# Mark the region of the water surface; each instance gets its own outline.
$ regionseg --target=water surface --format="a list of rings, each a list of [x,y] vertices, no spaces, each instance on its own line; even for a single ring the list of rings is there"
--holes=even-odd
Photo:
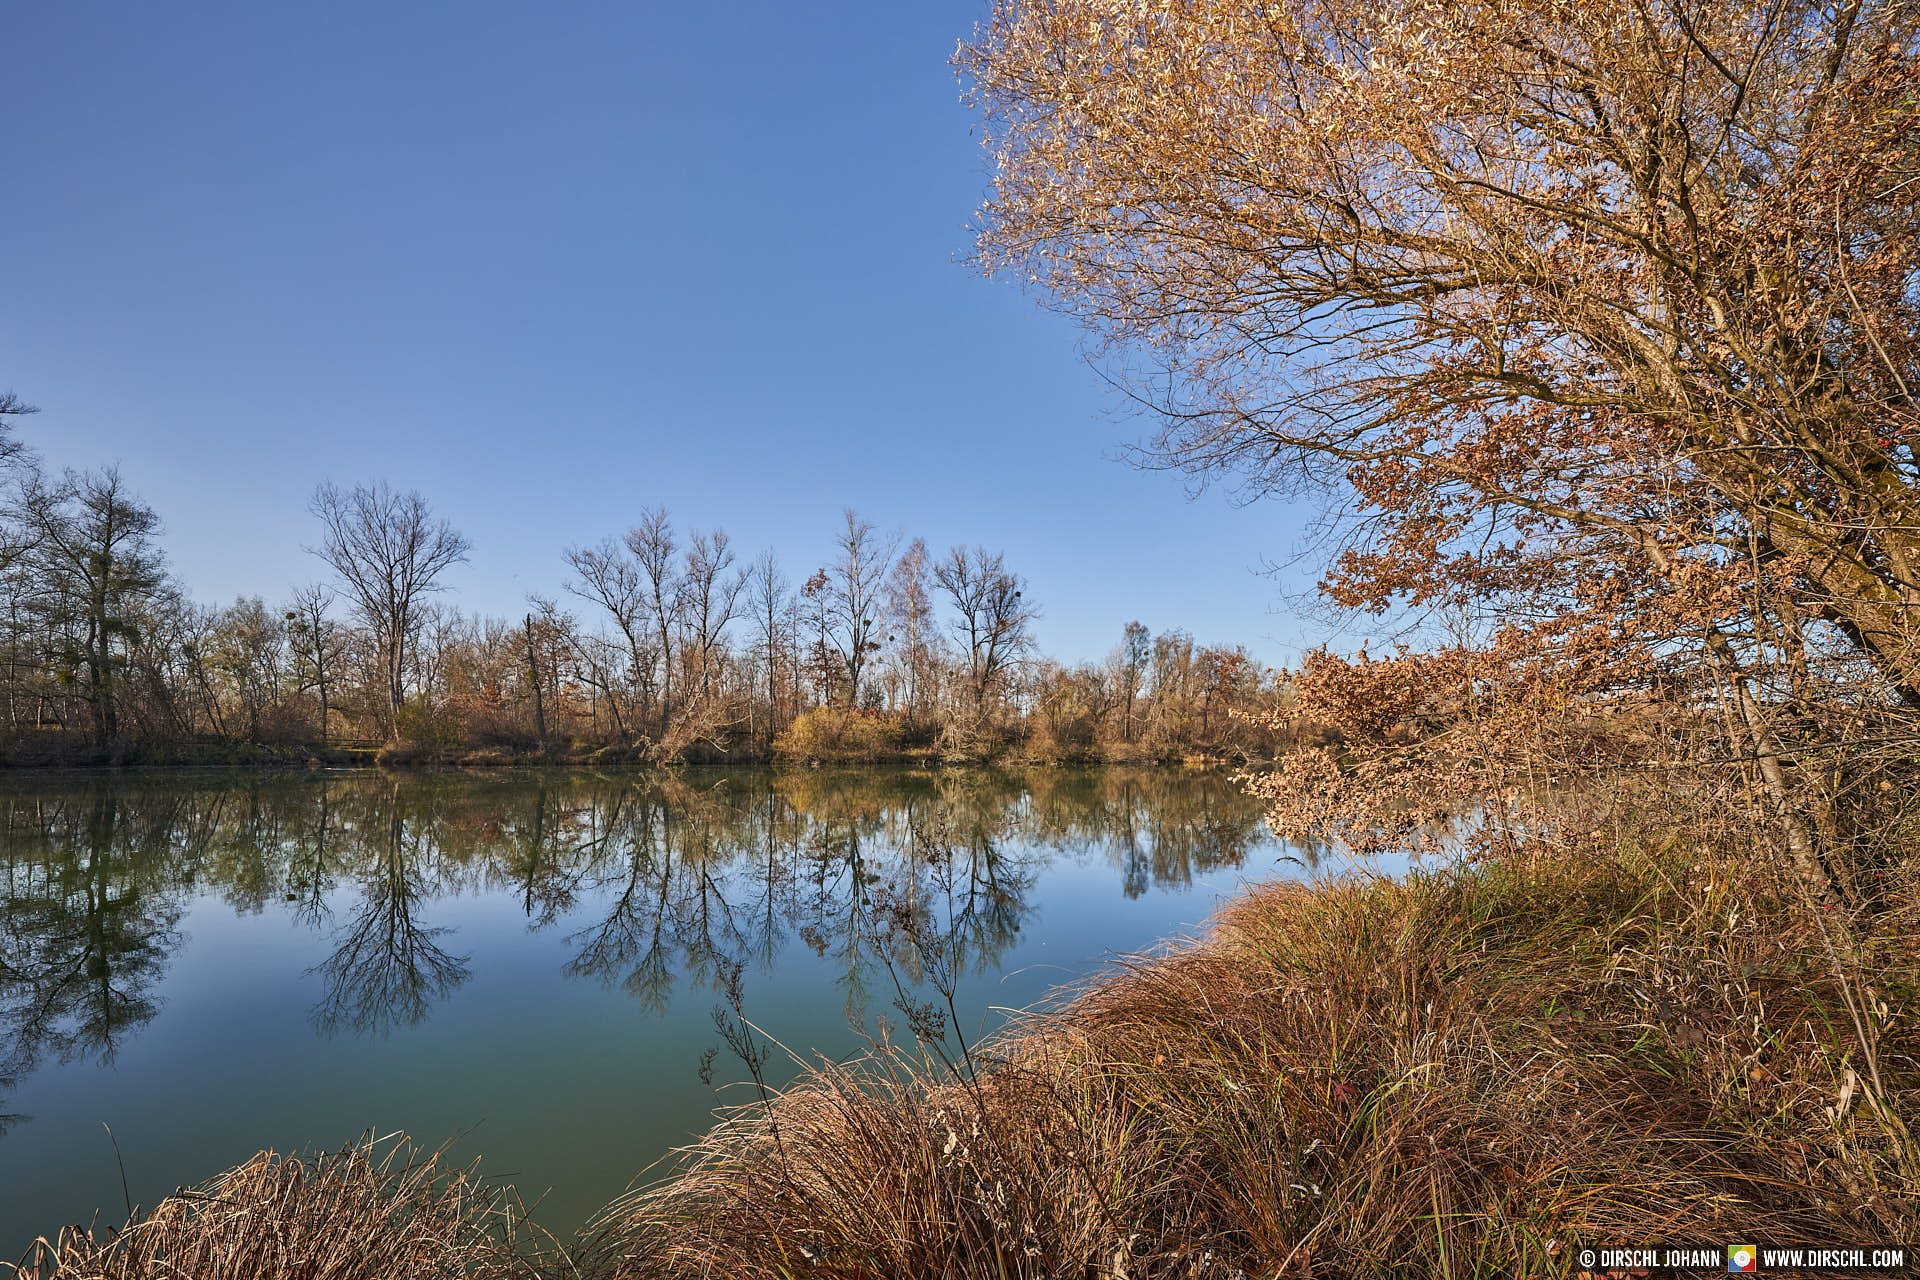
[[[803,1053],[843,1056],[952,972],[959,1027],[969,1040],[1111,957],[1196,928],[1242,882],[1299,873],[1237,788],[1220,776],[1119,769],[1021,774],[719,771],[633,777],[574,772],[393,778],[364,772],[275,777],[169,773],[4,780],[0,797],[0,1259],[66,1222],[124,1217],[121,1164],[135,1204],[211,1175],[264,1147],[340,1146],[364,1131],[405,1130],[430,1143],[464,1133],[456,1149],[543,1200],[538,1216],[567,1233],[650,1164],[709,1125],[717,1102],[739,1102],[745,1070],[716,1025],[737,1007],[769,1035]],[[766,1071],[775,1084],[795,1069],[776,1056]]]

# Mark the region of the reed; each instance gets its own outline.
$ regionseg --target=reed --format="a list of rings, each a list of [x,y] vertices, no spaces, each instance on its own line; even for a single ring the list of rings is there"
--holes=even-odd
[[[40,1239],[15,1268],[16,1280],[495,1280],[567,1276],[572,1270],[566,1255],[542,1241],[511,1189],[480,1180],[476,1165],[449,1166],[443,1149],[426,1153],[396,1135],[325,1153],[297,1157],[265,1151],[204,1184],[174,1193],[115,1232],[70,1226],[53,1239]]]

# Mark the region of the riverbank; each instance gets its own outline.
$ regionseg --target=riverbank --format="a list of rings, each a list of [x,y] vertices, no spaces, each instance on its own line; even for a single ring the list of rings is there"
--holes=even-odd
[[[720,766],[805,768],[873,765],[918,768],[987,766],[1024,767],[1112,765],[1217,768],[1261,763],[1265,758],[1240,751],[1214,751],[1133,744],[1081,749],[1070,752],[1031,749],[1010,743],[991,751],[942,749],[936,746],[806,752],[743,748],[732,750],[703,747],[665,755],[647,745],[554,744],[544,747],[471,747],[408,743],[255,743],[220,741],[203,743],[127,744],[102,750],[85,743],[16,743],[0,749],[0,772],[48,770],[152,768],[302,769],[309,768],[379,768],[392,770],[598,768]]]
[[[1771,1243],[1910,1240],[1920,1235],[1920,1184],[1911,1133],[1920,1118],[1915,1008],[1920,871],[1909,858],[1857,869],[1871,884],[1852,909],[1810,908],[1787,879],[1741,852],[1735,829],[1704,833],[1624,817],[1585,840],[1512,848],[1461,870],[1256,889],[1227,905],[1203,940],[1118,965],[1061,1005],[1032,1013],[984,1050],[935,1036],[933,1010],[909,1016],[930,1044],[894,1046],[852,1066],[814,1073],[763,1107],[743,1107],[705,1139],[673,1178],[614,1203],[579,1241],[547,1244],[536,1264],[502,1247],[513,1213],[499,1188],[429,1201],[417,1179],[335,1210],[323,1271],[279,1222],[340,1204],[339,1186],[365,1187],[377,1160],[352,1153],[276,1175],[274,1197],[239,1210],[225,1191],[175,1201],[110,1244],[77,1234],[20,1274],[39,1280],[153,1275],[156,1257],[202,1259],[195,1276],[392,1276],[695,1277],[1573,1275],[1580,1243],[1760,1239]],[[438,1243],[398,1258],[392,1232]]]
[[[167,741],[116,741],[103,748],[86,736],[62,730],[20,731],[0,742],[0,769],[166,766],[227,767],[540,768],[558,766],[790,765],[804,767],[859,765],[930,767],[945,765],[1180,765],[1206,767],[1271,762],[1277,749],[1328,742],[1328,731],[1299,720],[1272,725],[1220,717],[1209,733],[1151,732],[1102,736],[1085,724],[1053,729],[997,721],[947,722],[829,704],[802,712],[775,734],[738,723],[699,736],[670,725],[659,740],[639,734],[617,740],[562,735],[474,738],[451,733],[402,734],[399,740],[201,737]]]

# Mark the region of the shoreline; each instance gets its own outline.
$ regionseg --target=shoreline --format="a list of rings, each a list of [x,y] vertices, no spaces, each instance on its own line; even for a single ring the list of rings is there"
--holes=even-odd
[[[1147,767],[1206,770],[1255,766],[1270,762],[1265,757],[1243,753],[1212,754],[1169,749],[1126,753],[1030,754],[1015,750],[982,757],[928,749],[857,755],[797,756],[777,752],[703,753],[661,759],[640,748],[611,748],[510,751],[502,749],[432,749],[411,747],[347,747],[313,744],[254,745],[221,743],[157,747],[129,747],[101,752],[91,748],[30,753],[27,759],[0,747],[0,776],[82,772],[208,769],[278,771],[359,769],[401,772],[488,772],[586,768],[668,771],[683,769],[728,769],[905,768],[909,769]]]

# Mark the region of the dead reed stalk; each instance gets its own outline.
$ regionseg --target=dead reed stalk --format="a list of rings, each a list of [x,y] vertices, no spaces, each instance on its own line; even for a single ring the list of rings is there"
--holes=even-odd
[[[475,1164],[452,1168],[442,1149],[425,1153],[398,1135],[314,1155],[282,1155],[267,1150],[198,1187],[178,1191],[119,1230],[98,1238],[94,1230],[72,1227],[37,1243],[14,1269],[15,1280],[513,1280],[570,1275],[571,1267],[563,1252],[535,1249],[537,1236],[512,1190],[480,1180]]]

